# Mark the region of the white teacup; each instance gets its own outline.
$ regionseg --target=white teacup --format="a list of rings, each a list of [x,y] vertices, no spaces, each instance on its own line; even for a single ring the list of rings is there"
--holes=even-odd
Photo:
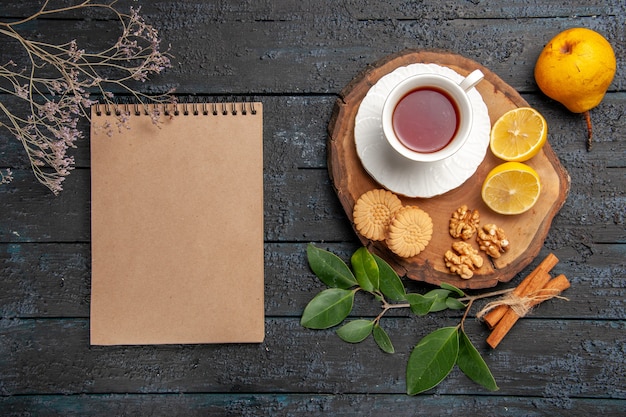
[[[397,84],[388,95],[383,106],[382,117],[383,132],[387,141],[399,154],[413,161],[424,162],[440,161],[453,155],[464,145],[470,135],[473,121],[473,111],[468,92],[485,77],[480,70],[475,70],[459,83],[443,75],[437,74],[420,74],[409,77]]]

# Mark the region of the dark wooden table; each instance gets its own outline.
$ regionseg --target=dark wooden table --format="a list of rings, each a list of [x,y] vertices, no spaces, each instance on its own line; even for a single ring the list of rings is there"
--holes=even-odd
[[[90,260],[90,173],[88,137],[75,149],[76,167],[65,183],[65,190],[57,198],[35,181],[18,142],[0,129],[0,168],[11,168],[16,180],[0,189],[0,416],[110,416],[114,415],[213,416],[309,415],[356,416],[470,415],[555,416],[626,415],[626,189],[626,59],[625,4],[622,0],[558,1],[466,1],[440,0],[379,2],[363,0],[167,1],[143,1],[142,15],[157,28],[175,56],[173,68],[141,87],[156,92],[174,86],[180,96],[254,98],[264,102],[265,259],[266,339],[262,344],[113,347],[89,346]],[[462,54],[493,70],[545,116],[550,126],[549,141],[571,177],[571,193],[557,217],[537,259],[502,289],[515,285],[550,251],[561,259],[553,272],[566,274],[573,286],[565,294],[570,301],[549,300],[519,322],[495,351],[486,346],[487,327],[470,318],[466,329],[491,369],[501,390],[492,393],[471,382],[457,369],[436,388],[416,397],[405,396],[405,366],[411,348],[430,330],[459,323],[459,312],[440,312],[421,319],[401,311],[386,321],[396,354],[383,354],[370,339],[356,346],[342,342],[332,331],[315,331],[302,328],[298,320],[307,302],[323,287],[307,267],[305,248],[310,241],[347,259],[359,245],[330,183],[326,162],[327,128],[334,104],[343,88],[371,63],[407,48],[439,48]],[[576,26],[593,28],[611,40],[617,56],[618,73],[603,103],[592,112],[596,142],[591,152],[585,151],[585,122],[539,92],[533,78],[533,65],[543,45],[559,31]],[[113,42],[111,22],[86,15],[29,23],[28,30],[63,42],[75,38],[86,47]],[[1,20],[24,17],[36,9],[36,2],[11,2],[0,5]],[[356,317],[373,317],[379,312],[377,304],[361,302],[352,314]],[[408,281],[410,291],[423,292],[433,287]],[[0,47],[0,63],[12,59],[10,48]],[[139,2],[120,1],[122,9]]]

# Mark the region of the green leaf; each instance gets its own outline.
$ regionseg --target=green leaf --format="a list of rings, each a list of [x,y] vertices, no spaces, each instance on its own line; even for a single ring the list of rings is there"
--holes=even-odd
[[[423,316],[429,313],[436,299],[435,297],[428,298],[419,294],[411,293],[406,295],[406,300],[409,302],[411,310],[413,313],[419,316]]]
[[[373,255],[379,269],[379,277],[380,281],[379,286],[381,291],[389,300],[398,301],[402,301],[406,300],[406,290],[399,276],[388,263],[376,255]]]
[[[487,365],[467,336],[462,330],[460,330],[459,345],[459,354],[457,360],[457,364],[463,373],[475,382],[492,391],[495,391],[499,389],[493,376]]]
[[[438,288],[430,291],[423,295],[426,297],[431,297],[442,298],[444,299],[448,297],[451,293],[451,291],[446,289]]]
[[[337,330],[337,335],[343,340],[350,343],[358,343],[362,341],[369,336],[372,332],[374,325],[373,321],[369,320],[360,319],[358,320],[354,320],[349,322]]]
[[[457,327],[447,327],[436,330],[424,337],[415,347],[411,353],[408,361],[406,373],[407,395],[414,395],[428,390],[436,386],[449,374],[457,360],[459,349],[459,339]]]
[[[444,289],[434,289],[424,294],[424,297],[429,298],[435,299],[429,311],[430,312],[436,312],[444,310],[448,308],[446,304],[446,300],[452,291]]]
[[[305,308],[301,320],[301,326],[313,329],[325,329],[336,325],[342,322],[348,316],[352,309],[355,291],[336,288],[331,288],[323,291],[316,295],[308,304]]]
[[[320,249],[311,244],[307,245],[307,256],[310,267],[317,277],[329,287],[346,289],[359,285],[349,267],[337,256],[331,252]]]
[[[380,349],[387,353],[394,353],[395,350],[389,337],[385,330],[378,324],[376,324],[373,329],[373,337]]]
[[[460,289],[450,284],[444,282],[440,284],[440,287],[443,289],[451,291],[456,293],[461,297],[465,296],[465,293]]]
[[[351,263],[356,276],[356,280],[361,288],[366,291],[371,292],[379,289],[379,268],[372,254],[365,247],[361,247],[351,256]]]
[[[467,306],[456,298],[452,297],[448,297],[445,301],[447,308],[454,310],[458,310],[466,308]]]

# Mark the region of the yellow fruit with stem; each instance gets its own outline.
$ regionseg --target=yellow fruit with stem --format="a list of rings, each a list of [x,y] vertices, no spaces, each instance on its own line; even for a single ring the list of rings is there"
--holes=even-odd
[[[571,28],[558,34],[544,47],[537,60],[534,71],[535,80],[541,91],[549,97],[561,103],[570,111],[583,114],[587,122],[588,134],[587,149],[591,150],[592,136],[592,128],[589,110],[595,107],[601,102],[613,79],[616,71],[616,59],[612,46],[601,34],[586,28]]]

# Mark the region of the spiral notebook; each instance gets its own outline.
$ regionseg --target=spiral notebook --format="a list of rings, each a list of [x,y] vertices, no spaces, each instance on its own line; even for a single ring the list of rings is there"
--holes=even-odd
[[[168,105],[125,105],[112,108],[99,105],[92,106],[91,143],[92,281],[91,294],[90,341],[92,345],[182,344],[199,343],[257,343],[264,339],[263,176],[262,103],[194,104]]]

